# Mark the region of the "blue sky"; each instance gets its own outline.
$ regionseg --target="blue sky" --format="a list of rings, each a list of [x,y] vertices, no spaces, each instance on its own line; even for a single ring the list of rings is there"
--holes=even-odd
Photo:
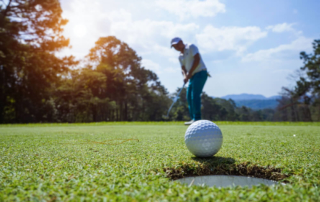
[[[157,73],[163,85],[171,92],[182,86],[182,78],[178,58],[179,53],[169,47],[171,38],[178,36],[182,38],[185,43],[192,43],[197,45],[208,69],[212,76],[206,83],[204,90],[208,95],[220,97],[229,94],[238,94],[242,93],[261,94],[267,96],[277,95],[281,90],[282,86],[293,86],[295,81],[286,79],[303,65],[299,57],[300,51],[312,52],[312,40],[320,38],[320,28],[318,20],[320,16],[320,0],[299,1],[295,0],[267,1],[245,0],[238,1],[234,0],[142,0],[129,1],[125,0],[97,0],[93,1],[81,0],[61,0],[63,16],[70,21],[65,27],[64,35],[70,39],[72,48],[63,50],[59,55],[74,55],[80,60],[87,54],[99,37],[112,35],[127,43],[143,58],[142,63],[145,68],[150,69]]]

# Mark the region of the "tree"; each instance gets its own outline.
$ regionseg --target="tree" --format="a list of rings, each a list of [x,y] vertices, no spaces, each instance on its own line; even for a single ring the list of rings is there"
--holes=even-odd
[[[223,120],[234,121],[239,120],[239,116],[236,111],[237,108],[235,102],[231,99],[227,100],[218,98],[215,98],[215,101],[224,109],[220,111],[219,120]]]
[[[238,109],[238,112],[240,116],[240,121],[251,121],[250,116],[250,109],[244,106],[242,106],[242,107]]]
[[[320,40],[315,40],[313,43],[314,54],[308,54],[304,52],[300,52],[300,59],[303,59],[304,66],[300,68],[305,74],[306,76],[301,75],[294,88],[290,89],[285,87],[283,89],[283,98],[279,102],[278,110],[283,112],[279,112],[284,119],[292,121],[320,121]]]
[[[72,57],[59,58],[55,56],[55,52],[65,47],[68,47],[69,41],[62,36],[62,27],[68,22],[60,16],[62,11],[58,0],[9,0],[6,5],[3,0],[0,4],[0,76],[1,80],[0,87],[0,122],[33,122],[42,120],[48,115],[43,113],[47,110],[40,110],[47,105],[50,98],[50,90],[55,83],[60,79],[60,75],[69,69],[69,66],[76,64]]]
[[[210,97],[205,93],[203,93],[201,97],[202,97],[202,106],[203,104],[202,113],[202,118],[205,119],[215,121],[222,120],[220,114],[221,116],[221,113],[224,108],[221,107],[221,105],[217,104],[216,100]]]
[[[306,105],[310,105],[312,106],[313,114],[314,114],[313,119],[316,121],[320,121],[320,40],[314,40],[313,45],[313,47],[314,53],[310,54],[303,52],[300,53],[300,57],[304,62],[304,66],[300,69],[306,72],[307,78],[303,78],[301,77],[296,86],[295,89],[296,94],[299,96],[299,95],[304,96],[304,102]],[[306,112],[307,114],[311,112]],[[310,93],[310,95],[307,94]]]
[[[107,37],[102,37],[96,42],[95,47],[91,49],[87,57],[88,61],[88,68],[93,69],[104,74],[106,77],[106,88],[104,92],[108,99],[116,103],[116,109],[111,111],[110,112],[109,116],[111,120],[123,121],[134,120],[160,120],[165,111],[168,107],[169,102],[166,89],[162,86],[155,73],[141,66],[141,57],[138,56],[136,52],[125,43],[113,36],[109,36]]]
[[[187,96],[187,91],[185,87],[181,92],[178,100],[173,107],[171,111],[170,116],[173,120],[178,121],[183,121],[190,120],[190,117],[189,112],[187,99],[186,94]],[[176,92],[171,96],[169,97],[172,99],[177,96],[178,93],[180,92],[181,88],[177,88]]]
[[[78,70],[74,70],[70,72],[70,76],[62,80],[59,86],[55,92],[55,96],[54,97],[58,112],[58,121],[67,122],[90,122],[94,121],[107,120],[105,115],[110,108],[113,108],[113,103],[104,95],[104,91],[106,82],[106,76],[100,72],[85,68]]]

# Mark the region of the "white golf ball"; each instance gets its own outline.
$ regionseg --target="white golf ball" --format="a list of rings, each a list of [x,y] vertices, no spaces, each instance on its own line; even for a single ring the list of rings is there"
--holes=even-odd
[[[216,154],[220,149],[222,145],[223,140],[222,133],[218,126],[212,122],[207,120],[201,120],[195,122],[189,126],[185,134],[185,143],[189,151],[193,154],[198,157],[210,157]]]

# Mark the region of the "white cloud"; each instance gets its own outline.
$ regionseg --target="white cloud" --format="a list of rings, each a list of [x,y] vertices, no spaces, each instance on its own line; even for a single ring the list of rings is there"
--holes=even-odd
[[[228,20],[235,16],[231,13],[226,13],[225,0],[158,0],[154,1],[146,0],[127,1],[97,0],[93,1],[81,0],[66,0],[61,2],[63,9],[63,16],[70,21],[65,27],[64,35],[69,39],[73,48],[65,50],[58,55],[66,55],[73,54],[79,59],[83,58],[95,44],[99,37],[103,37],[113,35],[122,41],[127,43],[143,58],[142,62],[143,66],[157,73],[162,83],[173,93],[182,82],[178,57],[179,53],[170,48],[170,41],[172,37],[180,36],[187,43],[193,43],[197,44],[202,54],[206,53],[203,57],[213,78],[209,79],[204,91],[211,95],[223,95],[235,93],[260,93],[272,95],[282,86],[286,86],[286,75],[292,70],[299,68],[303,62],[299,58],[299,51],[310,52],[312,40],[304,38],[302,34],[297,35],[296,25],[288,23],[275,24],[268,27],[261,27],[261,23],[245,27],[229,26],[244,22],[241,18],[233,22]],[[296,40],[291,43],[281,45],[278,41],[282,39],[286,40],[294,35]],[[279,43],[269,50],[270,45],[267,40],[261,40],[269,35],[273,43]],[[212,21],[213,17],[224,12],[225,18],[216,18]],[[247,54],[248,47],[254,48],[254,52]],[[233,57],[236,52],[244,62],[239,62],[239,58]],[[216,24],[225,24],[229,25],[225,27],[217,27]],[[255,43],[260,40],[259,46],[251,47]],[[212,57],[211,53],[217,53],[218,56]],[[287,22],[282,17],[280,22]],[[179,21],[179,18],[187,21]],[[211,86],[218,86],[217,89]],[[219,53],[214,51],[224,51]]]
[[[122,9],[119,11],[114,11],[104,18],[111,24],[108,29],[109,31],[108,35],[113,35],[123,41],[127,43],[137,51],[139,55],[142,55],[145,59],[148,56],[157,54],[159,57],[161,56],[165,57],[169,61],[177,60],[177,53],[170,48],[170,41],[172,37],[179,36],[183,38],[188,38],[190,34],[195,33],[199,28],[199,26],[193,23],[184,24],[167,21],[153,21],[148,19],[144,20],[140,20],[134,21],[131,16],[130,13]],[[145,67],[154,71],[157,73],[160,73],[165,70],[159,68],[156,63],[154,63],[150,60],[145,60]],[[125,17],[118,18],[114,17],[120,14]],[[165,71],[173,72],[168,67]],[[100,31],[100,35],[107,35]]]
[[[301,36],[303,32],[301,31],[299,31],[293,28],[293,25],[294,27],[295,23],[287,24],[289,23],[283,23],[281,24],[273,25],[266,27],[267,30],[271,30],[272,32],[279,33],[290,32],[296,35],[296,37],[297,37]]]
[[[169,58],[169,61],[174,64],[179,65],[180,65],[179,60],[178,62],[178,57],[177,56],[175,57]]]
[[[300,37],[295,40],[289,44],[284,44],[279,46],[275,48],[273,48],[262,50],[256,51],[258,52],[248,54],[244,57],[242,59],[243,62],[256,61],[263,61],[265,62],[279,60],[283,60],[283,58],[291,54],[297,54],[301,51],[309,51],[311,48],[312,39],[303,37]]]
[[[168,67],[164,68],[164,72],[169,73],[176,73],[181,72],[181,68],[180,70],[179,66],[175,66],[177,67]]]
[[[73,46],[73,50],[77,52],[76,57],[80,58],[88,54],[89,50],[93,47],[95,42],[100,37],[113,35],[127,43],[138,52],[139,55],[148,55],[157,53],[162,56],[171,58],[176,57],[175,53],[170,48],[170,41],[173,37],[178,36],[187,39],[195,34],[200,27],[194,23],[176,23],[172,21],[160,21],[148,19],[134,20],[132,11],[130,11],[123,9],[115,9],[109,12],[106,12],[102,9],[106,6],[104,1],[95,1],[93,4],[83,0],[71,1],[66,5],[74,5],[67,7],[67,12],[64,12],[64,17],[70,20],[64,31],[65,36],[71,39],[71,45]],[[86,35],[77,34],[76,38],[74,31],[76,27],[81,27],[81,29]],[[66,49],[63,53],[70,53]]]
[[[156,3],[157,5],[171,13],[172,13],[178,16],[182,19],[183,19],[191,17],[212,17],[219,13],[223,13],[227,10],[225,10],[225,5],[218,0],[206,0],[202,1],[198,0],[158,0]]]
[[[197,30],[198,30],[199,26],[194,23],[182,24],[172,22],[168,21],[154,21],[147,19],[146,20],[134,21],[131,19],[127,19],[122,21],[112,21],[110,28],[110,34],[115,35],[130,44],[134,45],[138,45],[142,47],[146,50],[154,50],[159,49],[159,46],[164,46],[168,51],[170,48],[170,41],[174,36],[186,37]],[[161,51],[160,54],[165,52]]]
[[[131,21],[132,17],[132,14],[123,9],[118,9],[120,10],[115,10],[109,13],[107,14],[109,15],[103,16],[108,19],[112,22],[130,21]]]
[[[292,73],[292,69],[277,69],[275,70],[274,70],[270,73],[277,74],[288,74]]]
[[[207,52],[212,51],[220,51],[231,50],[235,51],[239,54],[246,50],[249,45],[258,40],[267,36],[267,32],[262,31],[259,27],[252,26],[248,27],[226,27],[218,28],[208,25],[204,29],[201,33],[196,35],[197,43],[198,41],[199,47],[203,50]]]
[[[143,59],[142,62],[142,66],[143,66],[148,69],[153,71],[154,72],[158,74],[169,73],[176,73],[180,71],[179,66],[173,67],[164,67],[157,63],[151,60],[147,59]]]
[[[153,60],[143,59],[142,62],[142,66],[143,66],[148,69],[153,71],[154,72],[158,74],[162,73],[162,71],[159,64],[152,61]]]
[[[156,62],[152,58],[156,57],[161,58],[165,58],[166,63],[170,63],[170,65],[179,67],[177,56],[177,52],[170,48],[170,41],[173,37],[178,36],[187,39],[194,36],[199,29],[198,25],[194,23],[177,23],[173,21],[162,21],[145,18],[138,20],[133,19],[136,13],[131,9],[122,9],[124,8],[115,9],[105,12],[106,2],[102,1],[96,1],[93,3],[89,3],[84,0],[71,0],[68,5],[72,5],[65,10],[64,15],[69,21],[64,32],[65,36],[71,39],[71,45],[74,47],[70,50],[67,49],[56,55],[67,55],[74,54],[78,59],[82,59],[94,45],[98,38],[112,35],[125,42],[136,51],[137,51],[138,55],[144,57],[142,62],[145,67],[159,74],[166,72],[172,73],[177,71],[176,69],[167,66],[163,68]],[[86,35],[74,32],[75,29],[80,31],[79,26]]]
[[[279,24],[266,27],[267,30],[271,30],[273,32],[279,33],[286,32],[290,32],[295,31],[295,29],[291,27],[295,24],[291,23],[292,24],[285,23],[281,23],[283,24]]]

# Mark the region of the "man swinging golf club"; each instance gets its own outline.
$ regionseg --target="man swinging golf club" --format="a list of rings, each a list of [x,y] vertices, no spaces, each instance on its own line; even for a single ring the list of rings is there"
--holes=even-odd
[[[182,74],[184,78],[184,83],[190,82],[187,88],[187,98],[190,117],[191,121],[185,123],[185,125],[190,125],[196,121],[201,119],[201,95],[202,91],[207,79],[208,75],[207,69],[202,59],[198,49],[194,44],[184,44],[181,38],[177,37],[171,40],[171,47],[173,47],[180,52],[179,60],[181,65],[182,70]]]

